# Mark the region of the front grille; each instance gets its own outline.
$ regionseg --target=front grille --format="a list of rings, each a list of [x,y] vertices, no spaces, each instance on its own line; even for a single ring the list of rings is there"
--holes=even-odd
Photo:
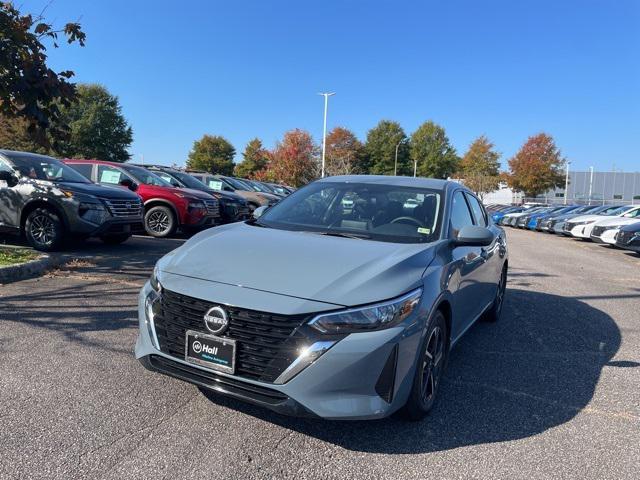
[[[140,217],[142,214],[142,202],[138,199],[134,200],[112,199],[103,199],[113,217]]]
[[[247,218],[249,215],[249,209],[246,204],[242,204],[235,202],[226,202],[224,205],[224,209],[226,216],[233,220],[237,220]]]
[[[209,200],[204,200],[205,205],[207,212],[209,216],[219,217],[220,215],[220,211],[219,202],[216,200],[213,199]]]
[[[308,319],[306,315],[287,316],[225,306],[229,319],[229,327],[221,336],[236,340],[236,375],[254,380],[273,382],[298,355],[298,351],[305,343],[306,338],[300,331],[300,326]],[[177,358],[185,359],[185,332],[190,329],[206,333],[203,317],[208,310],[217,304],[177,293],[163,289],[160,312],[154,320],[161,351]]]

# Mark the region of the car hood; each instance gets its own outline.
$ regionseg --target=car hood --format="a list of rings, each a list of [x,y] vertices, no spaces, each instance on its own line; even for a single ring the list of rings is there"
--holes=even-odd
[[[639,219],[635,218],[614,217],[610,217],[603,220],[596,222],[596,226],[622,226],[635,223],[640,221]]]
[[[609,218],[618,218],[616,217],[605,216],[599,215],[590,215],[586,214],[588,215],[580,215],[575,217],[570,220],[570,223],[577,223],[589,221],[596,221],[603,220]]]
[[[158,265],[161,271],[193,278],[304,299],[345,306],[361,305],[395,297],[421,285],[422,275],[435,256],[432,244],[400,244],[326,236],[305,232],[287,231],[235,223],[207,230],[193,237],[186,243],[163,258]]]
[[[112,187],[100,185],[92,183],[62,182],[55,182],[55,185],[77,193],[92,195],[103,198],[118,199],[138,200],[139,196],[133,192],[124,187]]]

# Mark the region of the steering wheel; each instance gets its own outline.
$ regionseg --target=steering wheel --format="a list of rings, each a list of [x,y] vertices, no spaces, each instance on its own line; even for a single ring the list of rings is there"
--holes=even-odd
[[[425,223],[413,217],[407,216],[401,216],[403,217],[398,217],[394,219],[389,223],[393,224],[398,223],[413,224],[419,227],[426,227]]]

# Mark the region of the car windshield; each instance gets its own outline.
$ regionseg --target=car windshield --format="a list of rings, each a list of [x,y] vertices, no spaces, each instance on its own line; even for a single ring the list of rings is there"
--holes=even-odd
[[[171,175],[175,177],[182,183],[186,186],[190,188],[201,190],[207,186],[202,182],[190,175],[185,173],[172,171]]]
[[[125,166],[124,169],[139,182],[146,185],[165,187],[173,187],[170,183],[144,168],[140,167],[129,166]]]
[[[234,188],[240,190],[249,191],[253,191],[254,189],[243,183],[234,178],[224,177],[224,181],[230,185]]]
[[[612,216],[616,216],[626,212],[630,207],[628,206],[622,206],[618,207],[613,207],[605,210],[600,213],[600,215]]]
[[[305,231],[313,233],[400,243],[424,243],[433,241],[439,238],[441,218],[441,197],[439,192],[427,189],[419,188],[373,184],[317,182],[295,192],[268,210],[254,223],[261,226],[286,230]]]
[[[81,183],[92,183],[86,178],[70,167],[55,159],[43,156],[21,156],[10,158],[15,167],[15,169],[21,176],[41,180],[56,182]]]

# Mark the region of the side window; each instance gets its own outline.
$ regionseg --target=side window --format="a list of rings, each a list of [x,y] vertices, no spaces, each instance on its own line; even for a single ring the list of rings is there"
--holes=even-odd
[[[159,171],[155,171],[152,173],[154,173],[169,183],[173,186],[179,186],[179,182],[174,178],[170,175],[164,172]]]
[[[0,158],[0,171],[11,172],[9,173],[13,172],[13,170],[4,160]]]
[[[90,180],[94,180],[92,179],[92,175],[93,165],[91,164],[79,163],[77,164],[68,164],[68,167],[69,166],[85,177]]]
[[[477,199],[471,195],[465,194],[466,197],[473,212],[473,214],[476,220],[476,225],[481,226],[488,226],[486,214],[483,208]]]
[[[125,178],[130,178],[120,170],[116,168],[105,165],[98,165],[98,172],[97,181],[98,183],[114,185],[119,185],[121,181]]]
[[[459,191],[454,194],[451,211],[450,223],[453,236],[456,236],[461,229],[466,226],[474,225],[474,223],[469,208],[462,192]]]

